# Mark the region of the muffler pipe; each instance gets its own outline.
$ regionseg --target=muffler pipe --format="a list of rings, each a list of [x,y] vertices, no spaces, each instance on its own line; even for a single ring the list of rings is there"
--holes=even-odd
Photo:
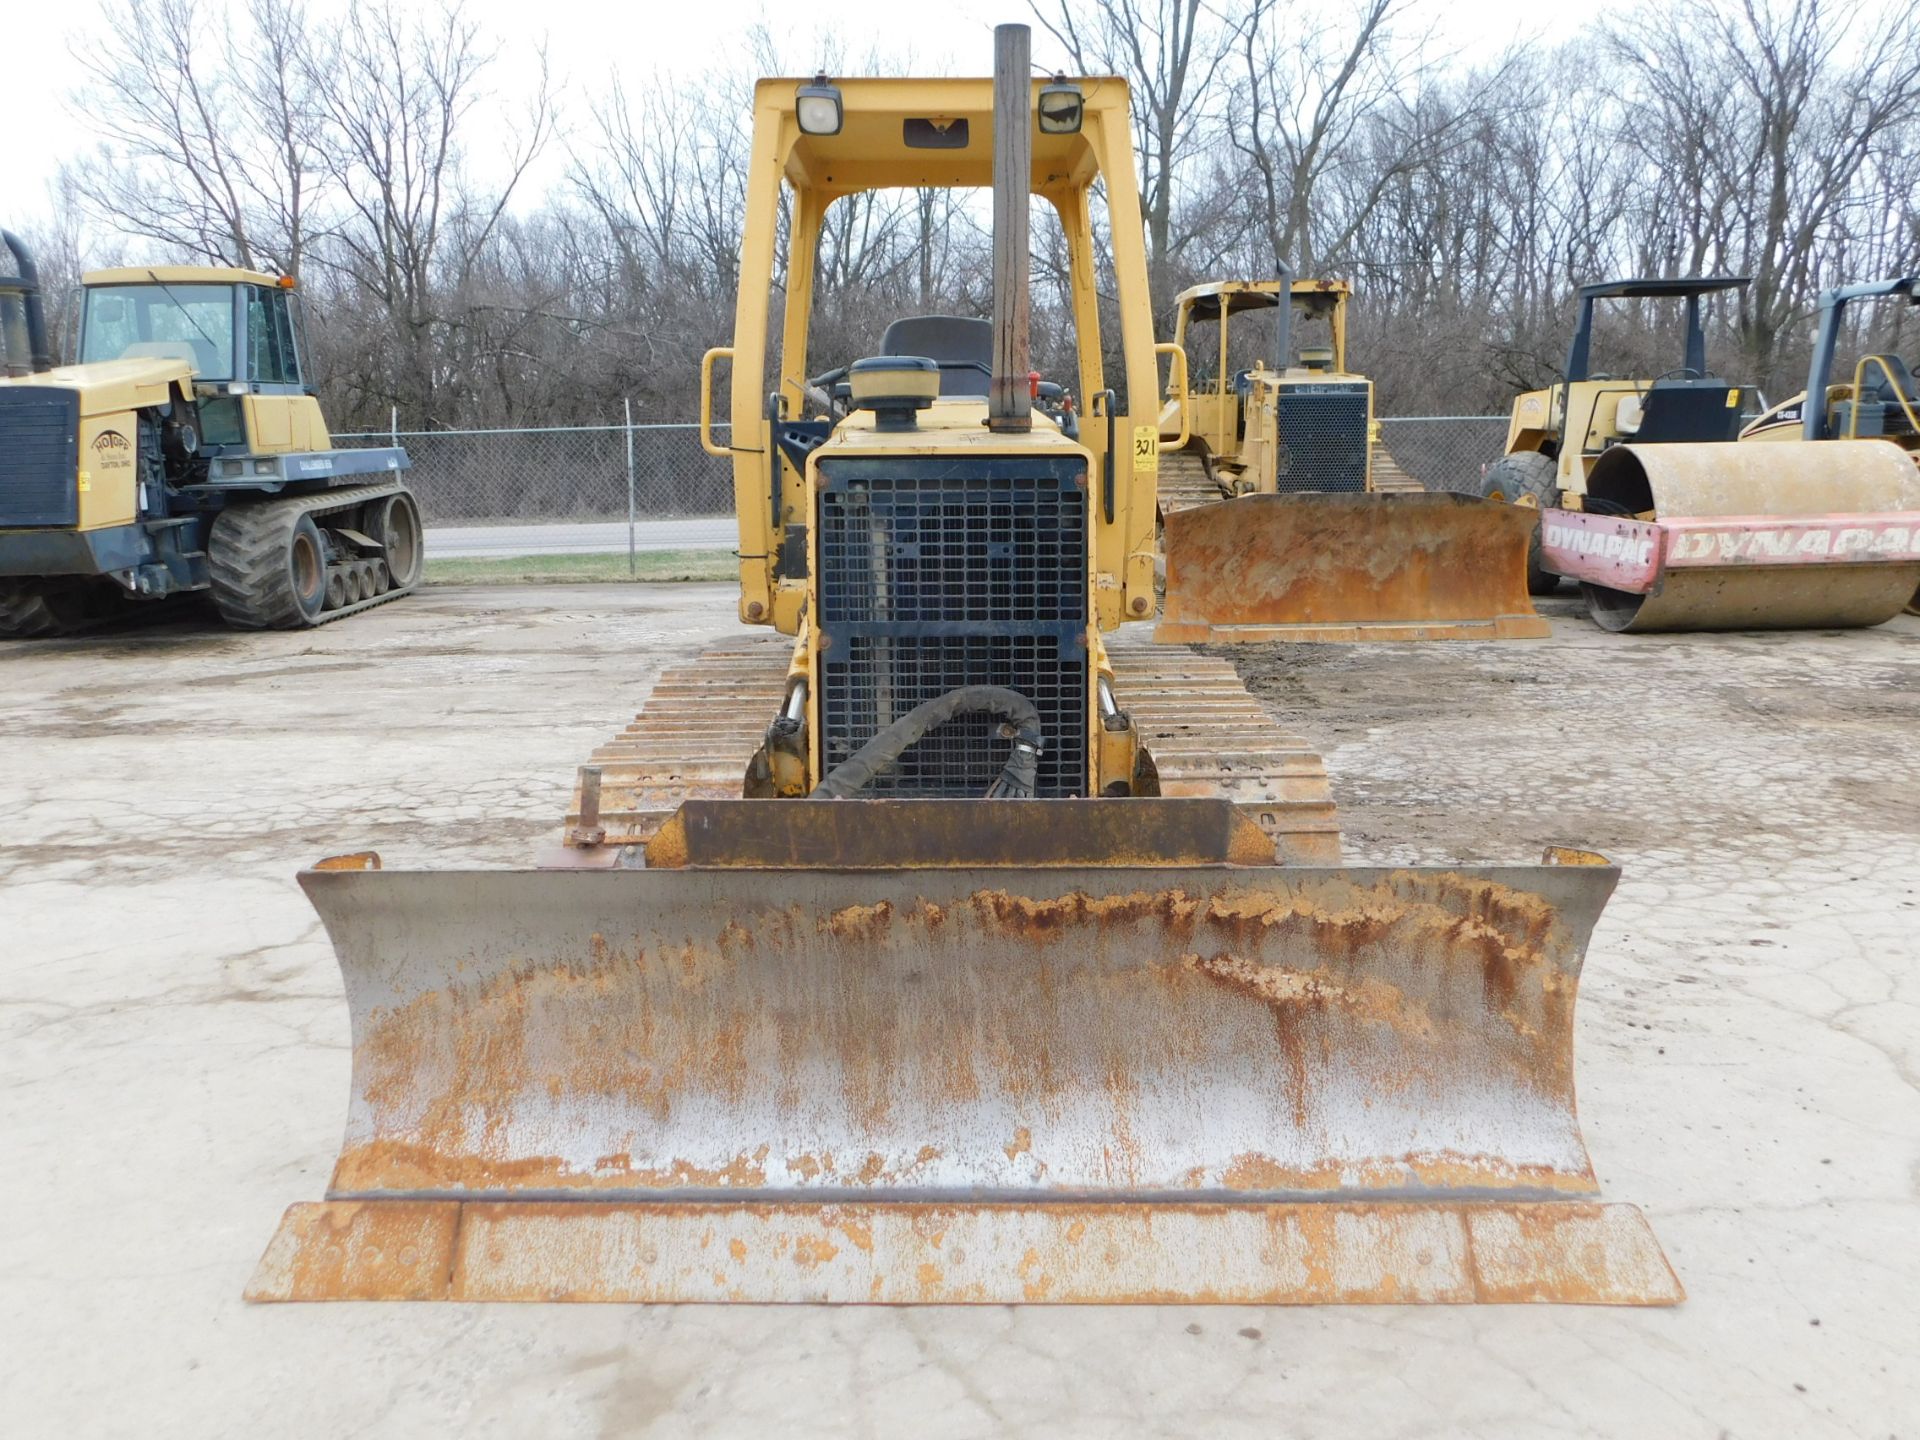
[[[48,337],[38,271],[30,250],[22,240],[11,232],[0,230],[0,242],[12,254],[18,278],[10,282],[0,277],[0,297],[11,295],[20,301],[18,318],[9,310],[4,317],[6,373],[11,376],[39,373],[55,368]],[[21,369],[15,356],[27,353],[29,368]]]
[[[1029,27],[1007,24],[995,27],[993,151],[993,355],[988,424],[991,431],[1017,433],[1031,430],[1030,333],[1030,210],[1032,171],[1032,94]]]

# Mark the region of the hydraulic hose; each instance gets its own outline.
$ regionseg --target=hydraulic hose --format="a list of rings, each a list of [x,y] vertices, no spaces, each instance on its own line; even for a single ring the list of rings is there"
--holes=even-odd
[[[938,726],[960,715],[982,713],[997,716],[1013,728],[1011,753],[1001,774],[986,791],[986,798],[1033,798],[1036,790],[1038,761],[1043,747],[1037,708],[1025,697],[1012,689],[990,686],[959,687],[920,705],[885,727],[832,771],[812,791],[809,798],[847,799],[856,795],[879,776],[893,768],[905,751]]]

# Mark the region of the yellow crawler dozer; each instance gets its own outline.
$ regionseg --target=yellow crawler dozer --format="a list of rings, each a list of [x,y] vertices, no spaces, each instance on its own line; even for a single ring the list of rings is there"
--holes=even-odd
[[[1527,597],[1524,566],[1530,521],[1472,496],[1425,492],[1378,444],[1371,380],[1348,369],[1346,311],[1351,292],[1344,280],[1285,279],[1205,283],[1179,295],[1174,346],[1195,378],[1186,396],[1162,413],[1159,506],[1164,528],[1165,594],[1156,639],[1169,642],[1322,641],[1539,638],[1549,631]]]
[[[1158,379],[1124,81],[1030,82],[1025,27],[999,28],[994,79],[765,80],[758,85],[734,340],[705,364],[729,363],[743,621],[767,631],[661,677],[639,719],[584,770],[565,844],[542,868],[502,872],[388,871],[368,854],[334,859],[301,876],[337,951],[353,1021],[352,1094],[344,1143],[325,1200],[290,1208],[248,1291],[255,1300],[369,1299],[896,1302],[1675,1302],[1679,1287],[1638,1211],[1601,1203],[1574,1112],[1572,1038],[1581,957],[1617,872],[1596,856],[1564,851],[1542,866],[1344,867],[1319,759],[1279,733],[1220,661],[1116,636],[1153,612]],[[994,187],[993,319],[912,316],[838,379],[806,374],[816,241],[832,201],[876,187]],[[1101,401],[1083,424],[1029,405],[1027,227],[1032,194],[1057,210],[1071,258],[1078,390]],[[1117,287],[1122,374],[1104,374],[1096,275]],[[768,355],[783,185],[792,215],[781,341]],[[1093,199],[1108,207],[1112,267],[1096,267]],[[845,384],[846,415],[804,407]]]

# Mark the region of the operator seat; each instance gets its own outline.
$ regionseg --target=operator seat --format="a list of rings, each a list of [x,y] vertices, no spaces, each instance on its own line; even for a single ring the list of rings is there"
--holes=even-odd
[[[1896,404],[1903,397],[1910,406],[1920,401],[1920,392],[1916,392],[1915,380],[1904,360],[1896,354],[1886,354],[1875,357],[1886,367],[1871,388],[1872,397],[1888,404]]]
[[[933,315],[902,318],[890,323],[883,335],[879,352],[885,356],[925,356],[940,364],[940,395],[988,396],[992,361],[992,325],[989,320],[966,317]]]
[[[1730,382],[1711,376],[1702,378],[1658,379],[1640,396],[1642,408],[1640,425],[1630,438],[1635,443],[1715,443],[1735,440],[1742,423],[1741,409]]]

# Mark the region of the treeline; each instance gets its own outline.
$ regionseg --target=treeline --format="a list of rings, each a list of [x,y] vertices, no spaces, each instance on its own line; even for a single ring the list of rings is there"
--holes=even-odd
[[[1378,378],[1385,414],[1489,412],[1557,371],[1579,282],[1619,274],[1733,273],[1753,284],[1710,310],[1713,365],[1781,396],[1803,383],[1813,302],[1824,286],[1920,269],[1920,32],[1897,10],[1798,0],[1666,0],[1583,28],[1570,41],[1482,53],[1450,46],[1432,0],[1354,0],[1328,8],[1280,0],[1033,0],[1037,54],[1062,53],[1080,74],[1124,73],[1135,88],[1137,150],[1156,303],[1201,279],[1272,274],[1277,262],[1356,283],[1353,360]],[[114,0],[121,13],[85,47],[97,79],[78,100],[95,142],[62,171],[52,213],[26,225],[58,300],[81,265],[127,257],[239,264],[300,276],[325,400],[338,428],[445,428],[605,422],[630,399],[640,420],[690,417],[699,353],[731,334],[753,77],[812,70],[820,49],[789,56],[763,31],[730,71],[681,81],[630,71],[563,98],[540,53],[505,53],[457,3],[427,14],[376,1],[310,15],[298,0]],[[816,280],[815,369],[859,355],[894,315],[937,309],[984,314],[991,285],[980,208],[963,195],[900,191],[837,205]],[[1679,364],[1677,313],[1625,311],[1607,332],[1598,368],[1642,373]],[[1059,374],[1070,355],[1058,238],[1036,225],[1036,359]],[[1904,306],[1863,311],[1858,345],[1900,348]],[[906,68],[870,55],[836,63],[847,74]]]

